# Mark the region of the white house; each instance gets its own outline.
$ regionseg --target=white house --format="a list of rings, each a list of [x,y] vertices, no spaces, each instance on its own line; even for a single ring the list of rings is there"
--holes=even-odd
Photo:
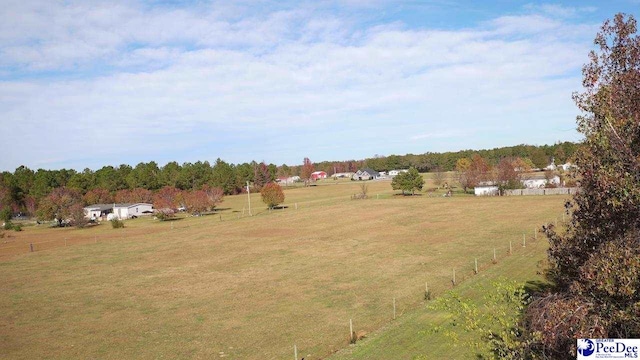
[[[474,194],[477,196],[494,196],[499,195],[499,188],[495,183],[491,182],[483,182],[478,185],[474,187]]]
[[[301,180],[299,176],[292,176],[290,177],[280,177],[277,179],[276,180],[277,183],[283,184],[287,186],[292,184],[296,182],[300,182],[300,180]]]
[[[547,179],[544,175],[528,175],[521,180],[524,187],[527,188],[544,188],[548,184],[552,184],[558,186],[560,185],[560,176],[554,175],[551,179]]]
[[[359,170],[352,176],[352,180],[372,180],[377,179],[380,177],[380,173],[374,170],[368,168],[364,168],[364,169]]]
[[[402,170],[390,170],[388,175],[391,176],[396,176],[400,174],[401,173],[406,173],[409,171],[404,169]]]
[[[352,172],[344,172],[340,173],[335,173],[331,176],[334,178],[350,178],[352,177],[354,173]]]
[[[577,166],[572,164],[569,162],[566,163],[559,166],[562,170],[567,171],[577,168]]]
[[[113,218],[124,219],[128,219],[145,215],[149,215],[153,213],[153,205],[146,203],[138,203],[132,204],[128,203],[122,204],[117,204],[97,204],[85,207],[85,217],[91,219],[99,218],[105,216]],[[114,214],[111,216],[108,214]]]
[[[128,219],[141,216],[148,215],[153,213],[153,205],[146,203],[137,203],[135,204],[115,204],[113,209],[113,213],[120,219]]]
[[[85,213],[85,217],[89,219],[94,219],[99,218],[113,212],[113,204],[94,204],[96,205],[91,205],[84,208]]]

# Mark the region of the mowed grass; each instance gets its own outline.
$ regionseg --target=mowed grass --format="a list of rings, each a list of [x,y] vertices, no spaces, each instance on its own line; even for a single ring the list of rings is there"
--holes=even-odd
[[[4,256],[0,260],[0,350],[3,358],[198,358],[271,359],[292,358],[294,343],[306,360],[324,358],[348,346],[349,319],[353,319],[354,329],[371,333],[420,315],[425,280],[436,295],[450,289],[452,269],[456,269],[458,281],[470,283],[492,274],[510,277],[517,268],[521,277],[536,276],[532,260],[501,269],[502,263],[526,256],[532,259],[544,253],[543,239],[532,240],[534,227],[561,216],[565,197],[528,197],[478,198],[470,196],[438,197],[393,197],[389,182],[370,182],[368,200],[350,200],[349,196],[360,191],[357,183],[328,181],[314,187],[285,190],[287,208],[268,212],[256,193],[252,197],[253,217],[248,216],[247,196],[226,197],[219,214],[162,223],[147,218],[127,221],[125,229],[111,229],[108,224],[84,230],[27,228],[11,237],[16,244],[25,244],[33,238],[58,243],[65,237],[71,245],[19,255]],[[478,257],[482,275],[473,276],[473,259]],[[392,323],[392,298],[396,298],[398,319]],[[528,235],[529,247],[521,249],[523,231]],[[500,260],[496,266],[491,264],[494,247]],[[513,241],[514,255],[508,256],[509,241]],[[450,351],[444,345],[437,352]]]

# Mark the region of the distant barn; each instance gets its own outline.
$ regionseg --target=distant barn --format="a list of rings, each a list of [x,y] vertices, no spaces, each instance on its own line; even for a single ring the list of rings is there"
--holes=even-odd
[[[316,171],[311,174],[311,179],[314,180],[326,179],[327,177],[327,173],[324,171]]]

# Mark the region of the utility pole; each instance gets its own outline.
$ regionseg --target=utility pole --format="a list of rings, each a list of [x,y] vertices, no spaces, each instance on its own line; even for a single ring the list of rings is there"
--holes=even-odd
[[[250,191],[249,183],[247,180],[247,189],[248,197],[249,211],[249,215],[252,216],[251,209]]]

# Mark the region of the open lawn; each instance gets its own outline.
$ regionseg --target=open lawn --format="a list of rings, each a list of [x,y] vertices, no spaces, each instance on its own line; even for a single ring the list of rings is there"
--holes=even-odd
[[[397,327],[405,318],[420,317],[425,280],[436,296],[450,288],[453,269],[459,282],[468,283],[491,276],[535,277],[535,263],[545,251],[544,239],[533,240],[534,227],[562,216],[564,196],[481,198],[461,195],[450,198],[423,196],[409,197],[393,196],[389,182],[370,182],[368,200],[350,200],[350,195],[359,192],[358,183],[327,180],[314,187],[285,190],[287,208],[268,212],[257,194],[252,195],[253,216],[249,218],[247,196],[226,197],[217,214],[165,222],[144,218],[126,221],[126,229],[114,229],[108,224],[81,230],[28,227],[0,240],[0,350],[3,358],[190,358],[273,359],[292,358],[294,343],[306,360],[325,358],[336,352],[342,357],[359,356],[355,352],[385,335],[376,335],[348,350],[349,319],[353,319],[354,330],[372,333],[384,327]],[[396,299],[398,320],[392,322],[392,298]],[[480,275],[472,275],[474,257],[479,259]],[[528,247],[522,248],[522,232],[526,232]],[[499,264],[490,264],[495,247]],[[27,252],[29,243],[35,243],[35,253]],[[413,354],[429,351],[418,346]],[[510,240],[515,254],[508,255]],[[439,347],[437,353],[449,351],[446,347]],[[8,251],[12,246],[22,251]]]

